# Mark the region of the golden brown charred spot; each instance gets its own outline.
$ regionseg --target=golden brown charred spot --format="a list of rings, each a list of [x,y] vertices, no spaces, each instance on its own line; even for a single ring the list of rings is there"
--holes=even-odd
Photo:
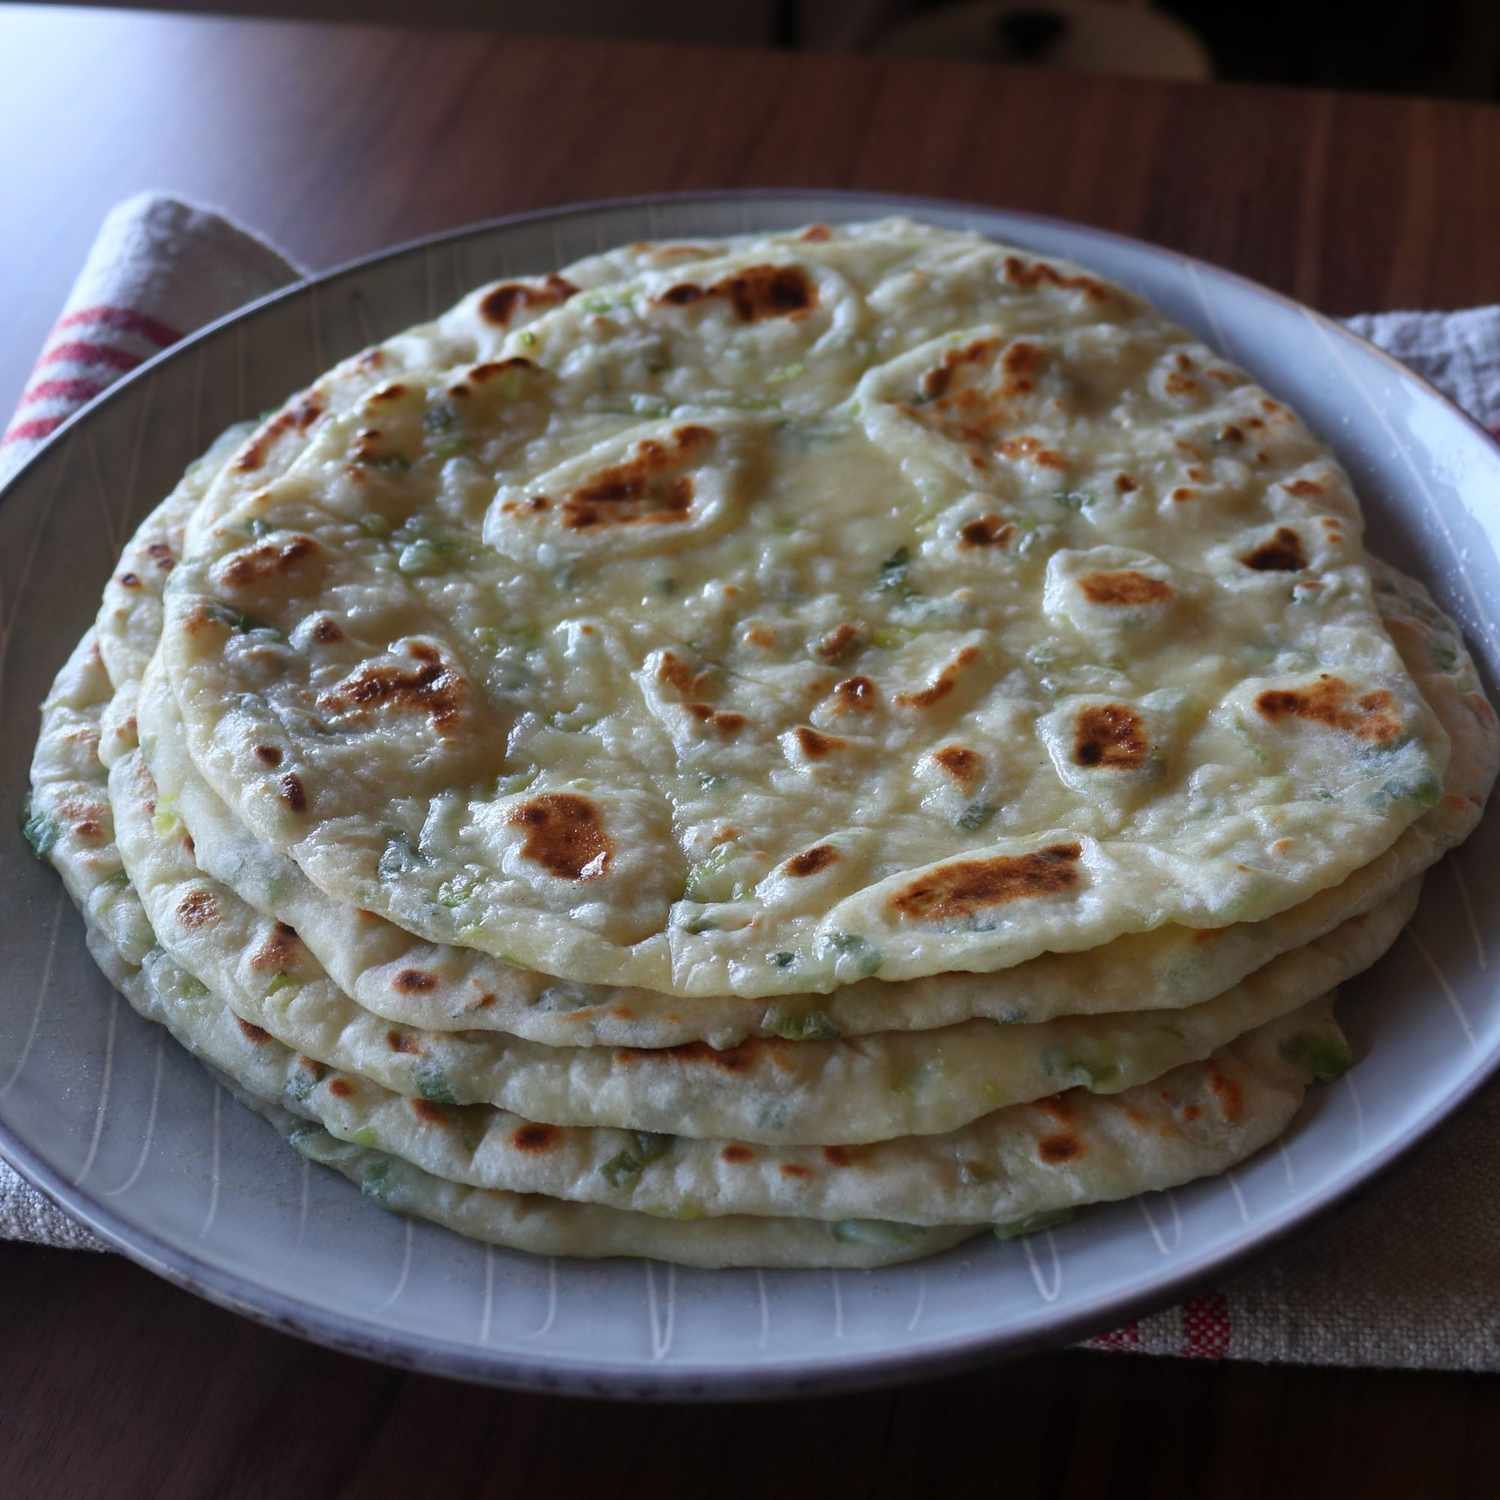
[[[959,532],[960,546],[964,548],[996,547],[1007,548],[1017,532],[1016,526],[993,514],[986,514],[962,526]]]
[[[784,872],[795,877],[809,877],[827,868],[836,862],[839,857],[838,851],[831,845],[821,844],[804,851],[786,861],[783,867]]]
[[[130,589],[135,589],[141,587],[141,579],[132,571],[119,574],[116,581],[123,587]]]
[[[1090,574],[1080,579],[1079,586],[1090,603],[1112,605],[1136,605],[1165,602],[1173,598],[1174,591],[1168,583],[1133,570],[1123,570]]]
[[[1134,710],[1122,704],[1085,707],[1075,718],[1073,757],[1075,763],[1082,766],[1109,769],[1138,769],[1145,761],[1149,747],[1140,717]]]
[[[561,1138],[561,1131],[558,1127],[546,1124],[532,1123],[519,1128],[511,1135],[511,1143],[516,1149],[530,1153],[541,1153],[549,1150],[557,1144]]]
[[[773,629],[759,625],[753,625],[746,628],[742,637],[746,644],[752,645],[764,650],[774,649],[777,644],[777,637]]]
[[[1110,300],[1115,294],[1106,284],[1087,274],[1065,275],[1044,262],[1027,262],[1015,256],[1007,256],[1004,263],[1005,278],[1011,284],[1030,289],[1045,286],[1084,292],[1088,299],[1095,302]]]
[[[554,273],[541,282],[521,283],[506,283],[492,289],[479,303],[479,311],[482,318],[491,323],[502,327],[508,325],[518,309],[544,308],[561,304],[577,293],[578,288],[566,279]]]
[[[841,681],[832,688],[835,711],[840,713],[852,711],[865,712],[872,711],[878,703],[879,689],[873,680],[866,676],[856,676]]]
[[[280,748],[272,745],[256,745],[253,752],[259,762],[268,768],[274,768],[282,762],[283,754]]]
[[[468,373],[468,377],[474,384],[481,384],[498,377],[510,371],[536,372],[539,367],[531,360],[519,356],[515,356],[499,361],[493,361],[482,363],[471,368]]]
[[[407,394],[408,387],[397,382],[392,382],[380,388],[370,395],[368,401],[372,403],[381,403],[399,399]]]
[[[242,588],[272,578],[289,576],[301,569],[306,562],[321,553],[322,549],[313,538],[303,535],[295,535],[284,542],[264,542],[253,548],[237,553],[226,562],[220,572],[221,581],[229,587]]]
[[[715,433],[699,424],[677,428],[668,443],[649,438],[636,444],[629,459],[601,471],[561,500],[562,525],[576,532],[602,526],[681,523],[689,518],[695,490],[691,475],[679,471],[686,465],[697,461],[715,443]]]
[[[344,638],[344,634],[341,628],[333,618],[325,615],[320,617],[312,627],[313,638],[320,643],[327,644],[336,643]]]
[[[662,653],[657,670],[657,680],[672,687],[686,697],[699,697],[713,691],[715,684],[715,674],[711,668],[697,670],[689,663],[669,650]]]
[[[1219,431],[1217,436],[1219,442],[1238,444],[1244,442],[1245,438],[1244,432],[1238,425],[1228,424]]]
[[[305,788],[299,776],[294,773],[287,773],[280,778],[278,794],[281,801],[294,812],[301,813],[306,810],[307,800]]]
[[[1135,492],[1139,487],[1137,481],[1129,475],[1122,473],[1115,478],[1114,487],[1117,493],[1123,495]]]
[[[973,663],[979,655],[978,648],[972,644],[962,648],[927,687],[913,692],[896,694],[895,702],[900,705],[919,708],[932,707],[950,695],[955,689],[963,669]]]
[[[928,399],[944,398],[952,388],[955,378],[965,366],[986,364],[999,347],[997,339],[981,339],[946,352],[940,364],[925,372],[919,384],[922,396]],[[966,401],[960,405],[971,405],[975,403]]]
[[[1217,1068],[1211,1068],[1207,1076],[1208,1085],[1215,1097],[1221,1114],[1226,1121],[1233,1123],[1239,1120],[1243,1113],[1243,1096],[1241,1088],[1236,1081],[1228,1077]]]
[[[744,1164],[754,1160],[756,1153],[748,1146],[738,1143],[732,1143],[724,1148],[721,1154],[721,1159],[727,1163],[734,1164]]]
[[[1058,1093],[1049,1096],[1045,1096],[1033,1102],[1033,1107],[1048,1115],[1055,1120],[1066,1123],[1073,1119],[1072,1103],[1066,1093]]]
[[[417,1036],[411,1032],[405,1032],[392,1028],[387,1032],[387,1043],[390,1050],[398,1054],[415,1055],[421,1055],[422,1050]]]
[[[831,1166],[842,1168],[850,1166],[852,1162],[852,1154],[847,1148],[839,1146],[830,1146],[822,1148],[824,1159]]]
[[[324,711],[360,713],[380,707],[425,712],[436,730],[450,729],[466,705],[468,693],[464,679],[446,663],[437,649],[420,642],[408,643],[405,653],[416,662],[411,668],[391,663],[371,663],[361,667],[317,700]]]
[[[232,463],[232,469],[241,472],[252,472],[262,466],[268,448],[284,433],[294,430],[306,431],[323,413],[323,404],[309,396],[301,399],[276,414],[251,438]]]
[[[596,806],[585,797],[569,793],[551,793],[530,799],[512,810],[506,822],[526,832],[521,856],[540,865],[555,878],[584,882],[605,874],[613,853]]]
[[[1279,527],[1272,537],[1241,558],[1242,564],[1256,571],[1297,571],[1306,567],[1307,562],[1300,536],[1296,531],[1286,527]]]
[[[1196,394],[1201,388],[1200,383],[1188,376],[1173,371],[1165,378],[1164,387],[1167,394],[1174,396],[1184,396]]]
[[[441,1126],[446,1126],[449,1122],[449,1116],[446,1110],[433,1102],[420,1098],[410,1098],[406,1101],[413,1114],[424,1123]]]
[[[783,1163],[779,1168],[779,1172],[784,1177],[796,1179],[805,1179],[813,1175],[812,1169],[800,1164],[792,1163]]]
[[[623,1064],[650,1062],[665,1058],[690,1066],[700,1065],[712,1067],[733,1074],[745,1073],[753,1069],[762,1056],[776,1057],[782,1049],[770,1043],[752,1038],[726,1049],[716,1049],[701,1041],[659,1049],[622,1048],[614,1051],[615,1060]]]
[[[383,351],[377,347],[371,347],[360,354],[357,358],[356,363],[358,367],[368,370],[378,369],[384,364],[385,356]]]
[[[725,738],[731,738],[747,725],[749,721],[744,715],[733,711],[716,710],[711,704],[700,702],[686,704],[687,711],[704,724],[713,729]]]
[[[933,752],[932,759],[942,770],[961,786],[966,787],[972,786],[982,774],[984,766],[983,756],[978,752],[959,745],[947,745]]]
[[[1172,501],[1181,503],[1194,499],[1197,493],[1193,488],[1186,486],[1179,486],[1172,490],[1169,497]]]
[[[799,266],[757,265],[726,276],[706,287],[692,282],[681,283],[668,289],[655,300],[659,305],[687,306],[712,297],[729,302],[738,321],[749,323],[776,317],[804,317],[817,303],[816,289],[809,274]]]
[[[817,223],[807,227],[799,237],[802,241],[818,243],[830,240],[832,236],[832,232],[828,225],[821,223]]]
[[[846,660],[865,644],[864,632],[854,624],[845,622],[839,624],[820,638],[815,647],[815,653],[819,659],[832,664]]]
[[[211,892],[201,890],[192,892],[183,897],[175,910],[178,923],[190,929],[202,927],[215,921],[218,916],[218,904]]]
[[[416,994],[429,992],[437,988],[439,981],[437,976],[429,972],[414,968],[401,969],[393,978],[392,983],[394,989],[403,994]]]
[[[1059,1164],[1073,1160],[1085,1154],[1084,1144],[1078,1137],[1070,1133],[1063,1132],[1044,1137],[1038,1143],[1038,1153],[1042,1161],[1049,1164]]]
[[[254,1045],[260,1045],[270,1040],[270,1033],[263,1029],[241,1018],[236,1017],[237,1024],[245,1038]]]
[[[484,993],[480,997],[474,1004],[473,1008],[484,1009],[493,1007],[497,1002],[497,996],[492,993]]]
[[[1387,744],[1399,738],[1403,730],[1392,694],[1385,690],[1378,690],[1355,697],[1351,684],[1329,674],[1321,674],[1315,683],[1301,689],[1267,690],[1255,699],[1255,708],[1271,722],[1293,717],[1319,723],[1373,744]]]
[[[1310,498],[1321,496],[1324,492],[1323,486],[1311,480],[1300,479],[1285,484],[1284,488],[1288,493],[1299,497]]]
[[[827,758],[830,754],[847,747],[847,741],[839,737],[823,734],[805,725],[798,725],[793,731],[801,752],[807,759],[818,760]]]
[[[260,950],[250,958],[251,967],[257,970],[273,970],[280,973],[294,965],[300,953],[301,944],[296,929],[283,922],[276,922],[272,933]]]
[[[335,1078],[328,1085],[329,1092],[340,1098],[348,1098],[353,1096],[355,1092],[354,1085],[344,1078]]]
[[[1005,439],[996,445],[997,451],[1009,459],[1026,459],[1040,467],[1060,470],[1066,468],[1066,459],[1055,450],[1048,447],[1039,439],[1030,435],[1023,435],[1015,438]]]
[[[147,545],[145,549],[146,554],[151,558],[160,572],[170,572],[175,565],[175,558],[170,547],[164,542],[154,542]]]
[[[889,897],[885,905],[892,916],[910,920],[946,920],[966,918],[1017,900],[1058,895],[1077,888],[1082,882],[1077,867],[1083,850],[1077,842],[1050,846],[1025,855],[956,862],[939,867]]]

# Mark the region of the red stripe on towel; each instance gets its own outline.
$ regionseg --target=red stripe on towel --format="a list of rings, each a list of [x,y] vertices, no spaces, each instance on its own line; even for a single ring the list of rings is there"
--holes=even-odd
[[[45,350],[37,362],[38,368],[47,364],[63,362],[103,366],[122,371],[130,370],[142,362],[141,356],[110,346],[89,341],[71,340],[53,345]]]
[[[62,317],[56,325],[57,329],[89,323],[96,323],[140,336],[163,347],[179,341],[183,336],[179,331],[155,318],[128,308],[102,305],[78,310]]]
[[[21,441],[32,441],[39,440],[51,434],[71,413],[48,417],[32,419],[14,424],[0,439],[0,445]]]
[[[19,405],[24,405],[47,399],[64,399],[81,403],[90,399],[105,389],[109,383],[83,378],[60,378],[40,381],[23,392]]]

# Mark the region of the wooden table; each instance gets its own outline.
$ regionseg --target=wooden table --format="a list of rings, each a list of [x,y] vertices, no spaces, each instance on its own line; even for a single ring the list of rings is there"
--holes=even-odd
[[[124,194],[157,185],[227,208],[314,268],[476,218],[576,199],[656,190],[760,184],[850,186],[921,192],[1040,210],[1140,235],[1229,265],[1331,311],[1468,303],[1500,296],[1500,257],[1489,229],[1500,180],[1500,110],[1450,104],[1032,74],[956,65],[636,46],[518,42],[495,36],[0,7],[0,287],[6,292],[0,411],[8,410],[105,209]],[[384,1370],[295,1342],[203,1305],[116,1258],[3,1245],[0,1261],[0,1490],[5,1496],[574,1495],[588,1492],[727,1497],[793,1493],[907,1497],[920,1494],[1251,1496],[1314,1493],[1408,1497],[1493,1494],[1500,1467],[1500,1379],[1280,1369],[1070,1352],[897,1393],[766,1408],[640,1409],[499,1394]]]

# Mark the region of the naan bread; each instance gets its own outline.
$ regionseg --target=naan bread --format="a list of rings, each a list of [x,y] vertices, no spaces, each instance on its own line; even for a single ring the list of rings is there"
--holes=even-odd
[[[140,711],[154,775],[194,837],[198,864],[261,911],[292,926],[341,988],[367,1009],[392,1021],[426,1029],[503,1030],[551,1045],[671,1046],[702,1039],[724,1049],[752,1035],[821,1039],[886,1030],[932,1028],[977,1016],[1006,1021],[1043,1021],[1058,1015],[1191,1006],[1225,990],[1279,954],[1314,941],[1380,902],[1468,835],[1479,816],[1500,763],[1500,734],[1460,634],[1415,582],[1374,560],[1378,604],[1403,661],[1453,742],[1444,795],[1387,852],[1337,886],[1266,921],[1204,931],[1169,926],[1078,953],[1047,955],[992,975],[946,974],[905,982],[860,981],[824,997],[785,997],[770,1005],[733,996],[697,997],[690,1004],[639,988],[566,984],[464,947],[434,947],[369,913],[330,900],[309,882],[292,859],[256,841],[203,780],[182,742],[179,710],[157,666]],[[160,641],[160,592],[180,550],[184,527],[214,474],[214,457],[234,448],[223,440],[139,528],[108,588],[96,631],[116,684],[135,682]]]
[[[239,1018],[156,945],[126,954],[94,920],[93,891],[110,888],[131,899],[111,837],[109,804],[99,803],[88,831],[62,827],[47,851],[89,917],[89,941],[102,968],[142,1014],[167,1028],[308,1154],[345,1172],[380,1201],[491,1241],[554,1254],[637,1254],[696,1264],[869,1266],[937,1252],[989,1222],[1021,1227],[1074,1206],[1174,1184],[1233,1165],[1286,1127],[1309,1079],[1345,1066],[1349,1055],[1324,1001],[1262,1029],[1209,1061],[1105,1101],[1078,1089],[1031,1107],[1002,1111],[951,1137],[897,1141],[851,1153],[822,1148],[755,1152],[736,1142],[673,1141],[608,1130],[560,1131],[490,1109],[457,1109],[394,1094],[360,1077],[320,1067]],[[85,761],[111,690],[100,659],[87,638],[60,678],[46,707],[34,785],[38,815],[57,819],[81,788],[101,789],[103,763]]]
[[[405,371],[312,433],[292,468],[223,517],[168,580],[163,654],[194,762],[257,838],[292,855],[317,887],[417,932],[577,981],[625,982],[678,995],[823,993],[860,979],[993,969],[1173,923],[1208,928],[1274,916],[1376,859],[1440,796],[1449,744],[1379,623],[1348,480],[1290,411],[1133,298],[1078,270],[963,237],[894,226],[853,236],[748,247],[560,301],[472,366]]]

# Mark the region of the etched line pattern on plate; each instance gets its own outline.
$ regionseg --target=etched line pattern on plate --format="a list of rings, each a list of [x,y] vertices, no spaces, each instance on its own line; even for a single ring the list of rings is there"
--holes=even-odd
[[[1462,1002],[1442,969],[1424,942],[1417,934],[1413,925],[1405,928],[1405,935],[1423,960],[1457,1020],[1471,1048],[1478,1051],[1478,1041]]]
[[[111,504],[111,491],[105,482],[98,451],[98,444],[94,428],[85,429],[83,440],[92,480],[92,492],[102,519],[104,532],[112,557],[118,558],[123,550],[119,525]]]
[[[120,506],[119,519],[122,534],[126,533],[144,513],[146,498],[139,493],[140,471],[149,416],[154,405],[156,387],[154,382],[147,382],[141,396],[134,434],[131,440],[124,484],[119,502]]]
[[[1241,1221],[1244,1225],[1249,1225],[1252,1220],[1245,1197],[1236,1177],[1233,1168],[1227,1168],[1223,1174],[1228,1183],[1236,1203]]]
[[[557,1257],[548,1256],[546,1309],[541,1324],[522,1337],[529,1339],[539,1339],[547,1336],[551,1331],[556,1321],[558,1310],[558,1280]]]
[[[41,977],[26,1038],[9,1078],[0,1087],[0,1100],[4,1098],[22,1075],[32,1051],[45,1004],[51,990],[53,969],[59,940],[63,907],[68,904],[65,891],[59,886],[56,891],[48,944]]]
[[[304,1156],[302,1160],[299,1199],[298,1227],[294,1243],[299,1250],[304,1244],[308,1220],[309,1204],[311,1189],[311,1161]]]
[[[1445,862],[1452,875],[1458,892],[1460,904],[1474,944],[1476,960],[1480,971],[1487,971],[1487,951],[1481,930],[1477,922],[1470,888],[1462,867],[1458,852],[1449,852]]]
[[[118,1197],[128,1193],[139,1179],[145,1169],[154,1139],[163,1071],[165,1033],[160,1027],[153,1027],[155,1034],[155,1052],[152,1084],[145,1128],[136,1163],[129,1175],[117,1187],[101,1191],[101,1197]]]
[[[647,1260],[645,1264],[646,1280],[646,1312],[652,1362],[660,1362],[667,1357],[674,1339],[676,1308],[676,1267],[670,1264],[665,1267],[665,1292],[659,1298],[656,1276],[658,1268],[657,1263]]]
[[[917,1294],[912,1313],[906,1326],[906,1331],[910,1333],[915,1331],[922,1318],[925,1309],[927,1297],[927,1275],[925,1270],[918,1270],[917,1275],[918,1279]]]
[[[199,1238],[206,1238],[216,1221],[221,1191],[221,1162],[223,1087],[215,1081],[211,1111],[211,1146],[209,1184],[209,1199],[203,1223],[199,1231]]]
[[[5,703],[5,690],[11,643],[25,590],[38,559],[42,538],[47,529],[44,520],[31,528],[31,538],[22,560],[21,568],[8,596],[0,579],[0,635],[0,703]],[[56,462],[56,470],[47,503],[42,512],[44,518],[59,514],[58,506],[65,482],[73,469],[77,446],[76,435],[71,435],[64,440]],[[13,709],[17,706],[6,704]]]
[[[412,1221],[406,1218],[403,1222],[403,1247],[401,1267],[394,1287],[387,1297],[378,1304],[378,1310],[383,1311],[391,1307],[400,1299],[408,1284],[413,1264],[414,1234]]]
[[[1346,1088],[1351,1104],[1354,1117],[1356,1149],[1363,1148],[1365,1141],[1365,1121],[1362,1101],[1351,1071],[1344,1073],[1342,1081]]]
[[[1041,1236],[1028,1235],[1021,1241],[1030,1273],[1038,1295],[1045,1305],[1055,1303],[1062,1292],[1063,1268],[1053,1232],[1047,1229]],[[1044,1273],[1036,1253],[1034,1243],[1038,1237],[1045,1239],[1051,1270],[1050,1277]]]
[[[492,1326],[494,1286],[494,1246],[485,1245],[484,1250],[484,1290],[478,1342],[483,1346],[489,1343]]]
[[[1165,1202],[1170,1215],[1170,1231],[1164,1234],[1145,1196],[1137,1197],[1135,1201],[1161,1254],[1167,1257],[1180,1247],[1182,1238],[1182,1221],[1174,1195],[1169,1188],[1159,1193],[1149,1195]]]
[[[90,1141],[83,1164],[72,1182],[75,1187],[80,1186],[90,1173],[97,1158],[107,1114],[113,1074],[114,1057],[121,997],[117,993],[111,995],[108,1010],[105,1047]]]

